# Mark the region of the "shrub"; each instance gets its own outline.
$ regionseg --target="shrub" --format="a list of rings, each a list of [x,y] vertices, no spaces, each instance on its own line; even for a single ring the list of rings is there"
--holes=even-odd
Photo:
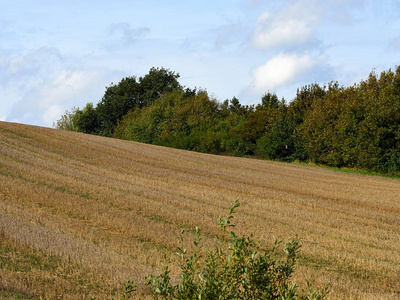
[[[181,245],[177,252],[181,260],[181,273],[179,282],[174,285],[171,279],[168,260],[161,275],[147,277],[147,284],[150,288],[155,299],[269,299],[323,299],[329,291],[328,286],[321,290],[315,290],[308,280],[306,288],[299,291],[297,284],[291,282],[291,280],[300,246],[297,238],[286,243],[276,240],[274,246],[270,249],[261,249],[259,245],[255,240],[252,235],[239,237],[232,231],[227,235],[227,229],[234,227],[232,221],[235,210],[239,205],[238,201],[233,203],[228,217],[219,219],[220,233],[220,238],[215,249],[206,249],[202,245],[201,229],[196,227],[196,234],[193,241],[194,248],[189,251],[183,248],[184,230],[181,231]],[[279,249],[283,248],[283,255]]]

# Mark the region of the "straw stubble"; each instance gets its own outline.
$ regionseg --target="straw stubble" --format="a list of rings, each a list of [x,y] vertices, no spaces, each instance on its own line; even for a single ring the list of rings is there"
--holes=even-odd
[[[141,287],[147,274],[160,272],[166,254],[174,263],[173,274],[177,269],[178,260],[172,253],[177,246],[180,229],[188,229],[189,233],[186,242],[189,249],[194,226],[201,227],[208,245],[212,248],[216,234],[218,217],[226,215],[233,201],[239,199],[241,205],[235,218],[237,234],[253,234],[266,245],[272,244],[274,235],[286,239],[299,235],[302,244],[295,280],[301,283],[312,274],[317,284],[331,283],[332,289],[328,299],[398,299],[400,295],[400,205],[399,197],[400,181],[395,179],[344,173],[321,168],[242,158],[215,156],[89,135],[10,123],[0,122],[0,218],[1,250],[14,259],[1,261],[2,293],[54,297],[62,293],[63,297],[72,299],[90,295],[99,298],[118,298],[120,289],[131,274],[139,284],[139,293],[147,293]],[[11,266],[30,257],[32,261],[41,257],[56,257],[60,260],[49,260],[50,268],[32,267],[30,271],[22,272]]]

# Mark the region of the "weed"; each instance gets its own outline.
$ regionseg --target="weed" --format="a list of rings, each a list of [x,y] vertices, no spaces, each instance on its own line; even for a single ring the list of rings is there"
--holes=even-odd
[[[227,229],[235,226],[232,222],[234,212],[239,205],[239,201],[233,203],[228,217],[219,218],[220,241],[215,249],[204,249],[202,245],[201,229],[197,227],[191,251],[183,248],[184,230],[181,231],[180,240],[180,246],[177,253],[181,260],[180,266],[181,270],[180,280],[178,284],[173,284],[171,279],[168,260],[161,275],[147,277],[147,284],[150,288],[155,299],[178,299],[182,300],[193,299],[318,299],[323,299],[329,292],[328,286],[321,290],[313,289],[312,280],[307,280],[307,287],[299,291],[296,283],[292,283],[291,280],[300,246],[298,237],[286,243],[276,240],[272,249],[264,248],[262,250],[252,235],[237,237],[234,231],[230,231],[230,238],[227,234]],[[278,250],[283,243],[284,260],[279,258]]]

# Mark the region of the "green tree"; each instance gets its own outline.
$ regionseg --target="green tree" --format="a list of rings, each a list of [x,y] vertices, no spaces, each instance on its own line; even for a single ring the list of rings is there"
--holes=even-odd
[[[316,97],[313,101],[304,117],[303,121],[298,128],[298,133],[307,141],[304,146],[308,154],[311,161],[318,163],[330,163],[331,165],[335,165],[327,156],[335,156],[334,149],[339,146],[335,141],[337,137],[337,128],[338,120],[345,106],[343,95],[343,89],[341,89],[335,84],[329,86],[328,91],[320,97]],[[336,166],[339,166],[340,162],[340,158],[336,158],[337,161]]]
[[[79,128],[77,124],[81,113],[80,109],[75,107],[70,110],[69,112],[68,110],[62,115],[60,119],[55,122],[57,123],[53,123],[53,127],[57,129],[63,130],[74,131],[79,131]]]
[[[305,161],[309,160],[309,154],[306,146],[307,140],[301,132],[300,128],[306,117],[315,100],[324,97],[326,93],[325,87],[322,87],[317,84],[310,84],[298,89],[295,99],[289,104],[287,114],[286,122],[290,123],[291,128],[293,128],[294,151],[292,157],[296,160]]]
[[[400,127],[400,93],[399,89],[400,75],[400,70],[399,66],[395,72],[390,71],[381,73],[379,78],[373,71],[367,80],[360,83],[359,87],[359,91],[364,110],[364,114],[363,118],[359,123],[359,130],[357,136],[357,167],[380,172],[400,172],[400,163],[399,159],[400,143],[399,135]]]
[[[353,167],[380,172],[399,172],[400,168],[399,154],[400,146],[399,140],[400,120],[399,68],[395,71],[382,72],[379,77],[375,72],[371,72],[368,79],[348,88],[339,87],[337,83],[331,83],[326,90],[313,100],[296,129],[296,139],[304,141],[302,145],[311,161],[338,167]]]
[[[104,95],[101,101],[97,104],[96,111],[99,121],[99,131],[102,135],[107,136],[111,135],[119,120],[131,109],[136,107],[140,107],[142,103],[142,99],[140,99],[141,92],[140,86],[135,77],[125,77],[117,84],[112,84],[108,87],[107,87]]]
[[[87,103],[87,104],[83,110],[80,114],[77,123],[77,128],[78,126],[80,132],[91,134],[98,134],[99,132],[99,122],[98,115],[96,111],[93,106],[93,103]]]
[[[261,105],[260,103],[257,107],[258,110],[264,110],[270,108],[278,108],[279,104],[279,100],[276,94],[272,94],[269,92],[265,94],[264,95],[261,100]]]
[[[180,76],[179,74],[164,68],[154,68],[154,67],[149,70],[149,73],[144,76],[139,78],[139,82],[142,92],[141,98],[142,102],[138,105],[139,107],[146,106],[153,101],[158,98],[164,93],[172,92],[174,89],[182,90],[183,88],[178,81],[178,79]],[[185,92],[190,93],[193,91],[190,91],[188,88]]]
[[[183,89],[178,81],[179,75],[167,69],[161,68],[151,68],[148,74],[138,79],[135,76],[123,78],[118,84],[112,84],[107,88],[103,97],[94,110],[97,116],[98,128],[95,132],[105,136],[111,136],[119,122],[131,110],[144,107],[150,105],[154,100],[158,98],[164,93],[173,91],[175,89]]]
[[[242,105],[236,97],[219,103],[209,97],[206,92],[188,89],[184,90],[178,81],[180,75],[163,68],[153,68],[143,77],[125,77],[117,84],[112,84],[107,88],[101,101],[95,107],[89,102],[82,111],[74,108],[71,112],[67,112],[53,125],[57,128],[115,137],[203,152],[238,156],[255,155],[269,159],[311,161],[338,167],[353,167],[380,172],[400,173],[400,66],[394,71],[381,72],[380,76],[372,71],[367,80],[346,88],[342,87],[335,81],[325,85],[311,84],[298,89],[295,99],[288,104],[271,93],[264,94],[259,105]]]
[[[270,159],[290,160],[293,158],[294,146],[293,134],[294,130],[293,123],[289,122],[287,117],[288,107],[283,99],[276,102],[277,98],[276,96],[271,99],[270,97],[262,106],[257,107],[267,114],[268,116],[263,135],[257,139],[256,146],[256,154],[259,156]]]
[[[199,91],[195,93],[179,90],[175,90],[168,93],[164,93],[161,97],[154,101],[152,105],[141,109],[137,108],[126,115],[115,130],[114,137],[134,140],[190,150],[204,151],[210,147],[211,141],[204,141],[211,136],[207,133],[215,123],[219,115],[219,104],[214,100],[209,98],[208,94],[204,91]]]

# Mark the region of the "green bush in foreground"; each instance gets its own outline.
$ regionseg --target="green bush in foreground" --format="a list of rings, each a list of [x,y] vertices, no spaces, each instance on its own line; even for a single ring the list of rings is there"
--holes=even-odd
[[[239,205],[238,201],[233,203],[228,217],[218,219],[222,238],[215,250],[207,249],[202,246],[201,229],[196,227],[196,235],[193,241],[194,246],[191,252],[183,248],[183,229],[181,233],[181,245],[177,253],[182,259],[180,281],[175,286],[172,282],[168,265],[168,261],[161,275],[147,277],[147,284],[150,288],[155,299],[283,299],[323,299],[329,292],[328,286],[321,290],[317,290],[312,287],[311,281],[307,281],[307,287],[299,291],[297,284],[290,281],[293,273],[297,255],[300,247],[298,238],[286,243],[275,239],[275,245],[270,249],[261,249],[252,236],[246,237],[239,237],[231,230],[230,237],[227,233],[228,227],[234,227],[232,221],[235,210]],[[283,244],[283,255],[279,250]]]

